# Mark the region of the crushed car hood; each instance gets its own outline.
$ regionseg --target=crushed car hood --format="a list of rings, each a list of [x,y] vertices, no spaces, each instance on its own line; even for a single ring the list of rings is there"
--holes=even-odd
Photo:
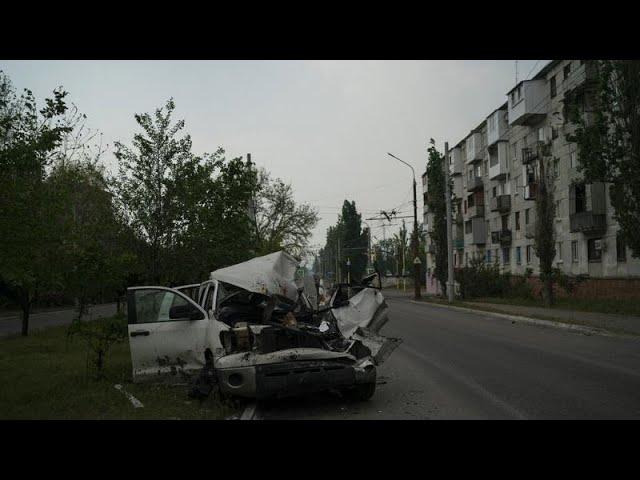
[[[251,292],[262,294],[267,296],[278,295],[286,297],[294,301],[298,298],[297,287],[294,281],[295,272],[299,262],[292,256],[283,251],[279,251],[265,256],[255,258],[242,263],[212,271],[210,278],[216,280],[236,286]]]

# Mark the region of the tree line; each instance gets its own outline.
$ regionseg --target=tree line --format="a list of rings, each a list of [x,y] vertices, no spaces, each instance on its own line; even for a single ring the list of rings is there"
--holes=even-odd
[[[111,174],[102,163],[109,147],[102,144],[100,132],[87,128],[86,117],[68,99],[68,92],[59,87],[39,106],[31,90],[17,92],[7,75],[0,71],[0,230],[0,297],[22,310],[22,335],[28,335],[30,311],[34,305],[56,297],[59,302],[74,302],[81,318],[90,302],[120,298],[128,286],[141,284],[174,285],[201,282],[212,270],[282,249],[300,257],[306,252],[311,232],[318,220],[318,213],[312,206],[295,202],[293,187],[242,158],[227,158],[222,147],[211,153],[195,154],[183,120],[173,121],[175,102],[171,99],[152,113],[134,114],[138,129],[129,140],[115,141],[113,153],[117,161],[117,173]]]

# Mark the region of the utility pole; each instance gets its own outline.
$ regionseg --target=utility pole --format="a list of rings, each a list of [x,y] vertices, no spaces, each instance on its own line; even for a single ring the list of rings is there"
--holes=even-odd
[[[447,238],[448,277],[447,284],[447,290],[448,302],[452,303],[454,299],[454,280],[453,257],[452,224],[452,211],[449,178],[449,161],[448,142],[445,142],[445,154],[444,158],[445,192],[446,214]]]
[[[413,244],[412,248],[414,259],[413,263],[414,265],[414,299],[421,299],[420,286],[420,266],[421,262],[418,255],[418,246],[419,242],[417,216],[417,202],[416,185],[415,170],[411,165],[388,152],[388,155],[404,164],[410,168],[411,168],[413,176],[413,207],[414,213]]]
[[[413,192],[414,214],[413,250],[414,262],[414,298],[419,300],[421,296],[420,289],[421,278],[420,277],[420,260],[418,254],[418,247],[419,241],[418,234],[417,211],[417,204],[416,183],[415,174],[414,172],[413,185]]]

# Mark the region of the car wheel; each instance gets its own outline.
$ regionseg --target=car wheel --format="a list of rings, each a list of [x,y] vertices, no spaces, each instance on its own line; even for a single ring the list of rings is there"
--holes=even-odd
[[[374,393],[376,388],[376,382],[370,382],[372,383],[359,384],[352,387],[343,391],[343,393],[347,398],[358,401],[364,401],[368,400],[372,397]]]

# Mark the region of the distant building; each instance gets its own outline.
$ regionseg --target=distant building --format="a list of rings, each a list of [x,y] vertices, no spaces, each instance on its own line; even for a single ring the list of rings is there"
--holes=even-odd
[[[608,185],[603,183],[585,184],[578,170],[577,145],[566,140],[575,128],[566,118],[565,104],[569,98],[578,99],[588,105],[589,99],[585,87],[593,77],[593,62],[577,60],[555,60],[550,62],[532,79],[519,82],[507,94],[507,101],[492,112],[463,139],[450,149],[448,160],[455,199],[453,211],[454,266],[458,268],[468,264],[475,257],[491,263],[498,262],[502,270],[521,275],[530,267],[536,276],[539,272],[539,261],[534,252],[535,204],[539,174],[538,156],[542,150],[552,158],[551,166],[555,180],[557,251],[555,265],[569,275],[586,275],[599,285],[589,291],[608,296],[612,295],[611,288],[615,283],[616,293],[633,295],[640,286],[640,259],[633,258],[617,233],[620,228],[613,218],[614,212],[609,200]],[[426,207],[428,191],[426,173],[422,176],[425,205],[424,214],[424,233],[427,238],[427,290],[430,291],[434,261],[433,254],[429,252],[431,216]],[[633,283],[612,281],[631,278],[639,280]]]

